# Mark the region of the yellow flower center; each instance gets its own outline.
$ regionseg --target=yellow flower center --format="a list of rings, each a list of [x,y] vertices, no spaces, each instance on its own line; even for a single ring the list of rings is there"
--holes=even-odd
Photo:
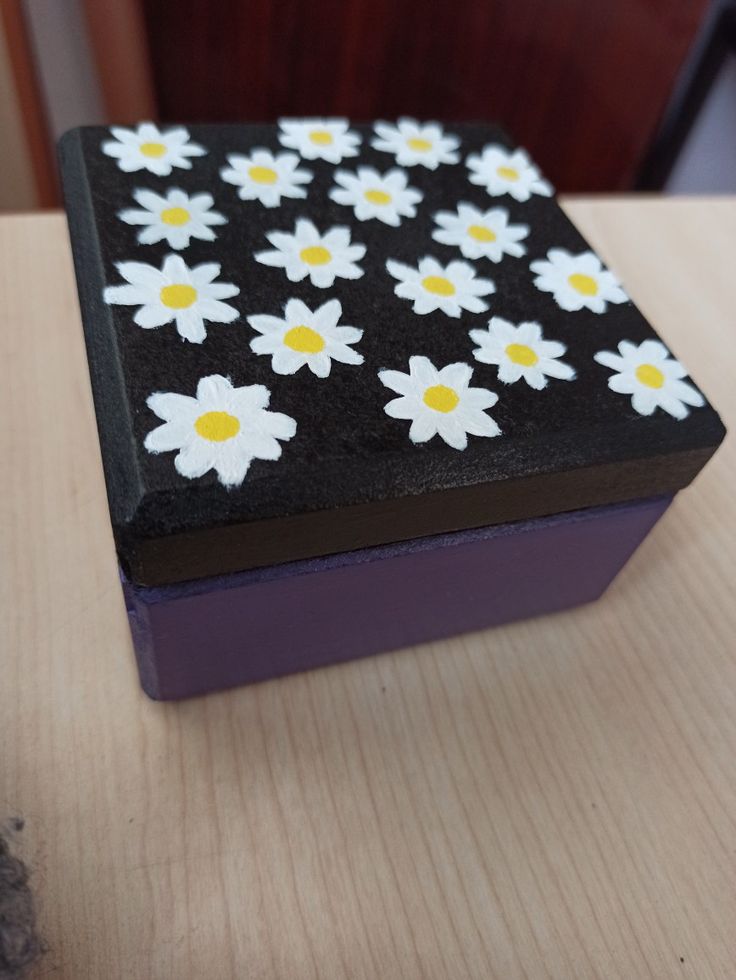
[[[519,179],[520,175],[517,169],[507,166],[499,166],[497,169],[497,175],[503,179],[510,181],[515,181]]]
[[[248,169],[248,174],[254,182],[262,184],[273,184],[277,181],[278,175],[274,169],[262,166],[253,166]]]
[[[147,157],[156,158],[163,156],[167,148],[163,143],[157,142],[147,142],[140,144],[139,149],[142,154]]]
[[[410,139],[406,142],[409,148],[417,152],[426,152],[432,149],[432,145],[431,141],[421,138],[415,137]]]
[[[325,346],[325,342],[322,336],[315,330],[305,325],[299,325],[290,329],[284,336],[283,341],[286,346],[299,353],[314,354],[321,352]]]
[[[233,438],[240,430],[240,422],[237,417],[223,411],[209,411],[198,417],[194,424],[195,430],[200,437],[213,442],[222,442]]]
[[[467,230],[470,236],[477,241],[482,242],[492,242],[496,241],[497,235],[490,229],[481,225],[471,225]]]
[[[535,365],[539,359],[537,355],[533,349],[527,345],[511,343],[505,348],[505,352],[508,358],[514,363],[522,366],[529,367]]]
[[[327,248],[318,245],[306,247],[300,251],[300,258],[306,263],[310,265],[323,265],[331,261],[332,257],[331,253]]]
[[[163,287],[160,292],[160,299],[163,305],[173,309],[184,309],[193,305],[197,298],[197,291],[193,286],[186,284],[171,284]]]
[[[374,189],[365,191],[364,195],[365,199],[371,203],[379,205],[385,205],[391,203],[392,198],[390,194],[382,190]]]
[[[458,395],[455,390],[442,384],[438,384],[430,387],[425,390],[423,397],[423,401],[429,408],[442,413],[448,413],[454,410],[457,406],[460,400]]]
[[[595,296],[598,292],[598,284],[593,277],[579,273],[574,273],[568,277],[568,282],[575,290],[583,295],[590,296]]]
[[[456,290],[455,286],[447,278],[439,276],[427,276],[422,281],[422,286],[429,292],[443,296],[451,296],[455,294]]]
[[[190,219],[190,215],[189,211],[181,207],[172,207],[166,209],[161,212],[161,219],[166,224],[174,226],[180,226],[186,224]]]
[[[665,376],[662,371],[653,365],[649,364],[642,364],[637,367],[635,371],[635,375],[638,381],[644,385],[651,388],[658,389],[663,387],[665,380]]]
[[[314,143],[321,146],[330,145],[333,143],[333,136],[329,131],[323,130],[315,130],[309,133],[310,140]]]

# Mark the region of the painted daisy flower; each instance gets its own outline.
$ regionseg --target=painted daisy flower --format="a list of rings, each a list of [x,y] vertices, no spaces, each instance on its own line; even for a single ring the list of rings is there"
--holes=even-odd
[[[537,274],[534,284],[539,290],[552,293],[557,304],[566,311],[577,311],[585,307],[595,313],[605,313],[608,302],[617,304],[629,300],[614,274],[604,268],[599,258],[591,250],[575,255],[563,249],[549,249],[546,260],[538,260],[531,263],[530,269]]]
[[[383,122],[375,123],[374,130],[377,135],[371,143],[374,148],[395,155],[397,163],[401,166],[423,165],[428,168],[434,170],[441,164],[455,164],[460,160],[457,151],[460,141],[456,136],[444,135],[442,126],[434,122],[420,123],[413,119],[401,118],[394,124]]]
[[[118,217],[127,224],[144,226],[137,234],[139,244],[154,244],[165,239],[170,247],[179,250],[187,247],[191,237],[207,241],[214,241],[216,237],[210,226],[225,224],[227,219],[217,211],[211,210],[214,203],[213,197],[207,193],[190,196],[180,189],[170,189],[164,197],[150,190],[140,189],[133,192],[133,197],[142,209],[127,209],[118,213]]]
[[[472,154],[467,158],[467,166],[471,172],[469,178],[471,183],[484,187],[491,196],[499,196],[507,193],[519,202],[528,201],[532,194],[551,196],[553,192],[551,184],[541,177],[540,171],[531,161],[527,153],[522,149],[509,150],[500,145],[490,145],[485,147],[480,155]]]
[[[688,374],[680,362],[671,357],[663,344],[655,340],[646,340],[639,345],[623,339],[618,346],[618,354],[608,351],[597,352],[594,356],[596,362],[617,372],[609,377],[608,386],[612,391],[631,396],[631,403],[634,410],[642,415],[651,415],[658,406],[680,421],[690,414],[687,406],[702,407],[705,403],[703,396],[691,385],[682,380]]]
[[[547,376],[569,381],[575,378],[576,372],[570,365],[558,360],[566,351],[566,346],[560,342],[544,340],[540,324],[535,322],[523,322],[516,326],[501,317],[492,317],[486,329],[474,329],[469,332],[470,337],[478,346],[473,352],[475,359],[482,363],[498,365],[498,380],[507,384],[515,383],[523,378],[530,387],[540,390],[547,386]]]
[[[309,276],[313,285],[322,288],[331,287],[336,277],[358,279],[365,273],[355,262],[364,256],[366,250],[363,244],[351,244],[350,231],[347,227],[335,226],[322,235],[310,220],[298,219],[293,234],[276,231],[265,235],[269,242],[275,246],[275,250],[256,253],[254,258],[265,265],[284,268],[290,281],[297,282]]]
[[[187,479],[199,478],[211,469],[215,470],[221,483],[228,487],[240,486],[253,459],[278,460],[283,450],[278,440],[288,441],[296,434],[296,421],[283,413],[267,411],[271,392],[261,384],[235,388],[229,379],[220,375],[212,375],[199,380],[196,397],[169,392],[153,393],[147,400],[147,405],[164,423],[147,434],[143,446],[153,454],[178,450],[174,463],[176,470]]]
[[[424,443],[437,434],[449,445],[463,451],[467,445],[467,434],[490,437],[500,435],[499,425],[484,412],[498,401],[498,395],[486,389],[470,387],[469,383],[474,370],[465,363],[455,363],[438,370],[427,357],[413,356],[409,360],[409,374],[393,370],[382,370],[377,373],[382,383],[400,396],[387,403],[384,410],[390,417],[412,421],[408,437],[415,443]]]
[[[399,281],[394,290],[397,296],[414,301],[413,312],[423,315],[439,309],[451,317],[460,317],[462,309],[473,313],[481,313],[488,310],[488,305],[480,297],[495,293],[495,285],[490,279],[476,278],[474,268],[464,261],[452,261],[445,267],[432,257],[427,256],[420,260],[416,269],[390,259],[386,263],[387,271]]]
[[[190,170],[192,165],[189,157],[204,155],[207,151],[200,145],[189,141],[189,134],[187,128],[179,127],[161,132],[155,124],[147,122],[139,124],[136,130],[119,127],[111,127],[111,132],[115,139],[106,141],[102,144],[102,150],[106,155],[117,158],[119,168],[125,172],[132,172],[144,169],[158,176],[168,176],[174,166]]]
[[[363,356],[349,347],[361,339],[363,331],[348,325],[337,326],[343,310],[338,299],[331,299],[313,312],[299,299],[290,299],[286,304],[284,318],[262,315],[248,316],[248,323],[262,335],[251,340],[250,346],[254,353],[271,355],[273,372],[283,375],[295,374],[305,364],[314,375],[323,379],[330,374],[332,360],[357,366],[363,362]]]
[[[357,156],[361,138],[357,133],[349,130],[349,122],[344,119],[309,119],[303,120],[283,119],[279,121],[280,130],[279,139],[282,145],[295,150],[305,159],[311,160],[320,159],[337,165],[344,157]]]
[[[332,189],[329,195],[332,200],[339,204],[353,207],[356,218],[361,221],[376,218],[391,226],[399,226],[402,217],[414,218],[416,214],[416,205],[423,199],[423,194],[415,188],[408,186],[407,175],[402,171],[395,168],[382,175],[377,170],[367,167],[360,167],[356,173],[339,170],[335,173],[335,181],[340,186]]]
[[[146,329],[156,328],[174,321],[181,337],[193,343],[201,343],[206,337],[204,321],[230,323],[239,316],[238,310],[221,301],[239,294],[239,288],[231,283],[219,283],[214,281],[221,271],[218,263],[207,263],[189,267],[179,255],[170,255],[165,258],[160,270],[151,265],[137,262],[116,262],[116,268],[127,284],[106,287],[103,294],[105,302],[111,304],[134,305],[139,307],[133,318],[136,324]]]
[[[229,154],[227,158],[229,166],[220,169],[220,175],[223,180],[238,187],[238,197],[244,201],[257,200],[266,207],[277,207],[281,202],[281,197],[303,199],[308,195],[301,185],[310,183],[313,177],[311,171],[298,169],[299,159],[294,153],[281,153],[274,155],[268,149],[257,148],[252,150],[248,156],[237,154]]]
[[[517,257],[524,255],[527,249],[519,243],[529,234],[529,226],[521,224],[513,225],[508,223],[509,215],[507,209],[499,208],[482,211],[470,204],[460,202],[456,212],[440,211],[433,218],[439,227],[433,233],[434,240],[442,244],[459,246],[462,253],[466,258],[476,260],[484,257],[499,263],[505,254]]]

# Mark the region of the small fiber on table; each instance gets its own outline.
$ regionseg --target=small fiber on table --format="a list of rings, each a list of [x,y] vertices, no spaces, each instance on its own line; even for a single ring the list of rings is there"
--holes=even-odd
[[[19,980],[27,975],[27,970],[45,950],[37,934],[34,904],[29,882],[29,873],[25,864],[12,854],[7,840],[0,834],[0,980]]]

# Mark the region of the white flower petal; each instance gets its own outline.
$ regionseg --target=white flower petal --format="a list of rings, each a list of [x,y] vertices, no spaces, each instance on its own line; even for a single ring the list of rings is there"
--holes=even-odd
[[[417,381],[421,389],[437,383],[438,372],[429,358],[422,356],[412,356],[409,360],[410,376]]]
[[[263,412],[259,418],[259,423],[262,430],[268,432],[276,438],[283,440],[289,440],[296,434],[297,426],[296,421],[289,416],[282,413],[281,412]]]
[[[141,286],[127,284],[129,285],[111,286],[105,287],[103,294],[104,301],[109,304],[120,305],[135,305],[147,302],[151,294],[149,289]]]
[[[148,433],[144,441],[144,446],[150,453],[158,453],[177,450],[188,444],[192,437],[192,426],[189,421],[183,422],[178,420],[174,422],[167,422]]]
[[[473,373],[473,369],[470,365],[463,363],[453,363],[442,368],[438,373],[438,382],[456,389],[461,388],[467,388]]]
[[[280,331],[283,325],[283,321],[277,317],[266,315],[252,315],[247,317],[248,323],[256,330],[263,334],[274,333]]]
[[[377,373],[383,385],[402,395],[408,395],[414,391],[414,385],[410,376],[398,371],[393,370],[383,369]]]
[[[573,380],[576,376],[576,372],[574,368],[568,364],[556,359],[549,358],[545,358],[539,361],[540,370],[547,376],[563,380]]]
[[[239,317],[239,312],[235,307],[215,299],[205,297],[200,300],[197,308],[200,315],[207,321],[220,323],[231,323]]]
[[[331,299],[316,309],[313,314],[315,324],[320,327],[326,329],[336,326],[342,314],[342,307],[340,301],[336,299]],[[345,332],[352,328],[342,327],[343,336],[346,336]],[[358,340],[362,335],[362,331],[358,331],[358,336],[353,339]]]
[[[437,425],[438,431],[440,435],[448,445],[458,450],[462,450],[466,449],[468,443],[466,430],[457,418],[452,413],[445,416],[440,416]]]
[[[694,407],[701,407],[705,405],[705,400],[701,394],[691,385],[679,380],[674,380],[666,385],[666,389],[676,398]]]
[[[196,414],[198,403],[196,399],[186,395],[171,393],[157,392],[149,396],[147,400],[148,407],[160,418],[166,421],[173,421],[182,417],[188,423]]]
[[[349,347],[342,344],[335,347],[330,347],[330,356],[335,360],[341,363],[351,365],[359,365],[363,363],[364,359],[363,355]]]
[[[664,391],[659,394],[658,401],[658,406],[676,419],[681,420],[685,418],[689,415],[689,410],[684,403],[668,391]]]
[[[213,465],[214,451],[200,439],[187,444],[176,456],[174,462],[176,470],[183,476],[189,479],[193,479],[203,476]]]
[[[325,353],[322,352],[308,357],[307,362],[310,369],[314,375],[320,378],[324,378],[328,377],[331,371],[331,358]]]
[[[608,387],[615,392],[625,394],[631,394],[638,389],[638,384],[633,376],[622,374],[611,376],[608,381]]]
[[[648,416],[652,414],[657,406],[658,402],[657,396],[650,390],[644,390],[637,388],[632,395],[632,406],[637,413]]]
[[[384,410],[389,416],[399,419],[414,419],[417,413],[416,398],[400,397],[390,401],[385,405]]]
[[[509,360],[505,360],[499,365],[498,376],[498,380],[506,384],[511,384],[520,380],[524,373],[524,367]]]
[[[307,356],[284,346],[273,352],[271,365],[274,372],[281,375],[292,375],[307,363]],[[255,350],[252,342],[251,347]]]
[[[313,285],[319,288],[328,288],[332,286],[336,277],[336,271],[332,266],[322,267],[312,268],[309,273]]]
[[[468,415],[464,423],[465,431],[469,434],[484,437],[493,437],[498,436],[501,432],[500,428],[494,419],[482,412],[476,412]]]
[[[427,412],[423,412],[415,416],[409,431],[409,437],[412,442],[419,444],[427,441],[436,435],[438,430],[438,422]],[[412,418],[411,414],[403,416],[394,416],[402,418]],[[385,406],[387,412],[389,406]],[[390,406],[395,403],[389,403]]]
[[[263,251],[254,254],[255,260],[265,265],[276,267],[284,267],[286,264],[286,258],[282,252],[278,251]]]
[[[609,351],[602,351],[594,354],[594,360],[604,366],[617,371],[623,368],[625,364],[625,362],[623,358]]]
[[[251,447],[243,443],[240,454],[226,451],[218,455],[214,467],[222,484],[227,487],[233,487],[241,485],[247,473],[254,456],[248,451]]]
[[[274,333],[269,333],[250,339],[250,347],[253,352],[257,354],[266,354],[270,355],[275,353],[279,348],[281,341]]]
[[[177,312],[176,319],[177,330],[180,336],[192,343],[202,343],[206,337],[206,330],[202,315],[195,310],[186,310]]]
[[[334,328],[334,338],[342,344],[352,344],[358,342],[363,337],[363,330],[350,326],[338,326]]]
[[[136,324],[144,329],[151,329],[160,327],[169,323],[174,319],[175,312],[162,304],[151,304],[142,306],[134,315],[133,319]]]

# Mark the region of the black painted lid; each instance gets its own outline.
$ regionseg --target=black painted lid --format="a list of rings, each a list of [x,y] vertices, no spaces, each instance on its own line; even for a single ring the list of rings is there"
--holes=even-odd
[[[111,515],[120,562],[138,584],[163,584],[424,535],[673,492],[691,481],[724,436],[720,420],[556,203],[535,165],[496,128],[485,124],[348,123],[310,120],[279,124],[78,129],[65,135],[59,149]]]

